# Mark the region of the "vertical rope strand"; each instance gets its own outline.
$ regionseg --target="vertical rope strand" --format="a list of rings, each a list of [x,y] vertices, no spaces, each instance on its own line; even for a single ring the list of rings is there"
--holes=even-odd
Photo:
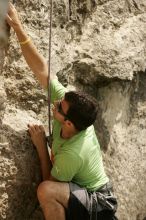
[[[52,37],[52,22],[53,6],[53,0],[50,0],[50,19],[49,34],[49,53],[48,68],[48,114],[49,118],[47,119],[49,119],[48,123],[49,129],[49,135],[51,139],[52,134],[51,123],[51,102],[50,104],[51,98],[51,91],[50,84],[51,68],[51,49],[52,43],[51,45]]]

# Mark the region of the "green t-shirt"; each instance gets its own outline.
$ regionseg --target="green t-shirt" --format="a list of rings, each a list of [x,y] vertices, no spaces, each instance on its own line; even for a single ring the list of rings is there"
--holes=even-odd
[[[100,148],[94,129],[93,125],[82,131],[78,133],[69,139],[63,139],[60,135],[61,130],[61,126],[60,121],[54,120],[53,127],[53,143],[52,147],[53,163],[53,167],[51,171],[51,175],[60,181],[70,182],[71,181],[81,186],[86,188],[91,191],[99,188],[110,180],[107,177],[104,170]],[[59,100],[64,97],[64,95],[67,90],[59,83],[57,79],[51,81],[51,101]]]

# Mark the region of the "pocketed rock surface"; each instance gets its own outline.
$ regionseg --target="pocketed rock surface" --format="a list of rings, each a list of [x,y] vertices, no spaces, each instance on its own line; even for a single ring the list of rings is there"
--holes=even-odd
[[[99,106],[98,116],[95,125],[96,130],[103,154],[105,168],[114,185],[115,193],[118,199],[119,205],[117,215],[120,220],[143,220],[146,215],[146,129],[146,50],[146,0],[84,0],[80,1],[74,0],[59,0],[53,2],[52,47],[51,74],[57,74],[61,82],[69,88],[75,88],[85,91],[96,98]],[[6,37],[6,29],[2,29],[5,37],[4,41],[0,41],[0,65],[1,69],[0,80],[0,177],[0,219],[15,220],[42,220],[43,216],[36,197],[36,193],[37,187],[41,181],[40,167],[36,151],[31,142],[27,130],[27,123],[43,123],[46,128],[48,123],[47,110],[47,101],[46,92],[42,89],[25,62],[22,56],[20,48],[13,30],[10,31],[10,36]],[[22,0],[16,1],[15,5],[19,13],[25,29],[41,53],[48,59],[49,19],[49,13],[50,7],[47,0],[38,1],[34,0]],[[10,39],[6,47],[6,38]],[[0,24],[3,28],[4,24]]]

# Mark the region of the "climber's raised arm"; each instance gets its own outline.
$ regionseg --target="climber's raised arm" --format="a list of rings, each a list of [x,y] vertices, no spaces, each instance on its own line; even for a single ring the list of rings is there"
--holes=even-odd
[[[48,81],[48,66],[47,62],[44,57],[40,54],[30,38],[29,37],[23,28],[22,24],[18,16],[18,14],[14,6],[10,3],[9,6],[7,16],[6,18],[7,22],[14,30],[15,31],[22,50],[23,56],[24,56],[26,61],[30,68],[33,72],[39,81],[41,85],[45,88],[47,87]]]

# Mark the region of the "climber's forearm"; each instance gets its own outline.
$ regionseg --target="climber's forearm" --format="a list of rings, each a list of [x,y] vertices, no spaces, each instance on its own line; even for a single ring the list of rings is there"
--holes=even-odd
[[[52,167],[52,162],[51,164],[50,158],[44,158],[44,159],[40,161],[42,174],[43,181],[48,180],[49,180]]]
[[[52,167],[52,162],[51,162],[47,147],[48,146],[42,146],[40,149],[39,147],[38,154],[40,161],[42,175],[43,181],[48,180],[49,180]]]

